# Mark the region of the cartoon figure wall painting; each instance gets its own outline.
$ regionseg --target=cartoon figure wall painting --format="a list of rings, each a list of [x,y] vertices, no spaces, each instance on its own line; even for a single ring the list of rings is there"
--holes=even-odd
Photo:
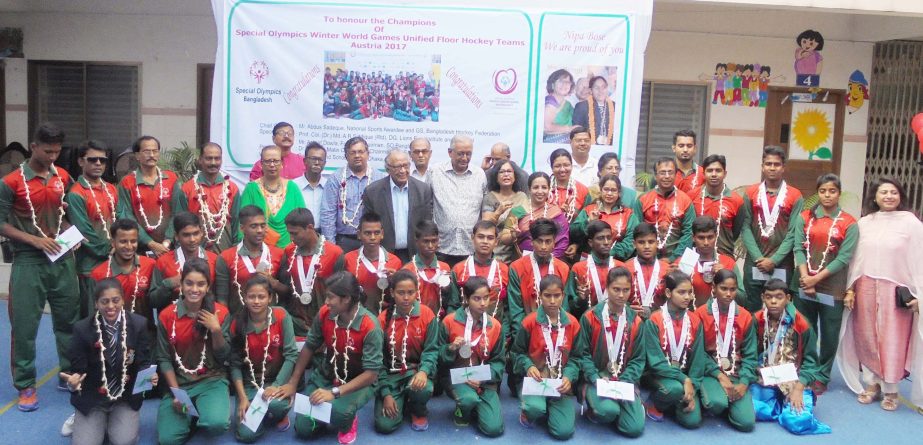
[[[784,80],[784,76],[772,76],[772,71],[770,66],[757,63],[745,63],[721,62],[716,64],[713,75],[700,74],[699,80],[711,80],[715,82],[712,104],[717,104],[733,106],[760,107],[766,107],[770,82]]]
[[[796,44],[794,66],[796,74],[796,85],[813,89],[820,90],[820,78],[823,67],[823,57],[820,52],[824,47],[824,40],[822,35],[817,31],[810,29],[802,32],[796,38]]]
[[[869,90],[869,84],[864,75],[861,71],[855,70],[850,76],[847,87],[847,95],[846,100],[848,112],[851,114],[857,111],[863,107],[866,101],[870,99]]]

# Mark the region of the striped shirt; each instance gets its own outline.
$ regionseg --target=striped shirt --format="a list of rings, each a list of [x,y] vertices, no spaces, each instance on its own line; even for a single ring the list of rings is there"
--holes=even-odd
[[[471,231],[475,224],[480,220],[482,199],[486,189],[486,176],[482,170],[470,168],[461,174],[456,173],[449,161],[430,171],[427,183],[433,188],[434,204],[434,220],[439,228],[440,235],[439,252],[449,255],[473,255],[473,246],[471,238]]]

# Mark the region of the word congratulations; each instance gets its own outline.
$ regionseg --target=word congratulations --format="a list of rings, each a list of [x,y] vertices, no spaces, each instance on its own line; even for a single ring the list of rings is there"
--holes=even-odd
[[[456,71],[454,66],[448,69],[446,73],[446,78],[451,82],[452,86],[457,87],[462,93],[474,106],[474,107],[479,109],[482,105],[482,101],[475,90],[473,86],[463,79],[460,74]]]

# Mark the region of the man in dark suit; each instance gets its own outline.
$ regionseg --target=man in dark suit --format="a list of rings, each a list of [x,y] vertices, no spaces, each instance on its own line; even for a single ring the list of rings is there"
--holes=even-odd
[[[381,216],[384,234],[381,245],[390,252],[395,254],[406,264],[416,252],[414,232],[414,228],[420,221],[433,221],[433,194],[429,185],[410,176],[413,165],[408,154],[401,150],[393,150],[385,157],[385,164],[389,176],[373,182],[365,189],[362,198],[364,208]]]

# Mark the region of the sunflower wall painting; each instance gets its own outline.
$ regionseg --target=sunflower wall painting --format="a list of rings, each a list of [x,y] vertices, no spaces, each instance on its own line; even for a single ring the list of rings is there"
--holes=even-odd
[[[791,137],[789,143],[789,159],[821,161],[832,161],[833,155],[834,118],[836,109],[836,104],[825,104],[794,102],[792,106]]]

